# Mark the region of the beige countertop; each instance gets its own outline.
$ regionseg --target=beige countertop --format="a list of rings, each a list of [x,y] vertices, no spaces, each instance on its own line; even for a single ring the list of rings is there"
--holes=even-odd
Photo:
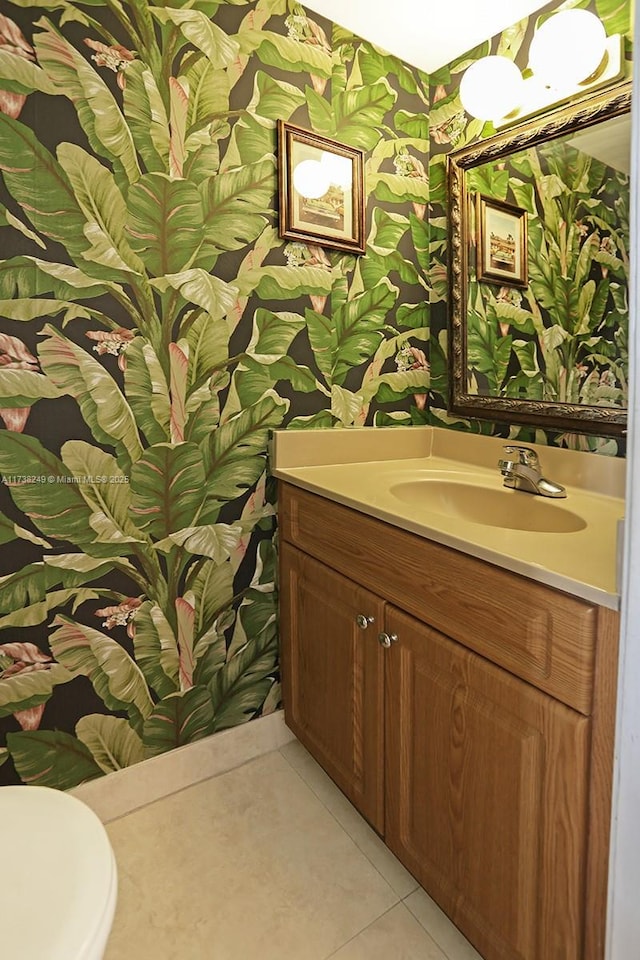
[[[618,526],[624,514],[624,461],[530,444],[538,451],[545,476],[566,486],[567,498],[556,500],[504,489],[497,463],[505,441],[435,428],[414,427],[381,429],[371,428],[310,431],[275,431],[271,449],[271,469],[275,477],[412,532],[602,606],[619,609],[618,562]],[[496,491],[530,513],[540,509],[554,519],[553,511],[569,512],[580,519],[582,528],[569,532],[542,532],[510,528],[467,519],[444,509],[423,481],[436,479],[456,484]],[[402,490],[419,490],[419,495],[401,496]]]

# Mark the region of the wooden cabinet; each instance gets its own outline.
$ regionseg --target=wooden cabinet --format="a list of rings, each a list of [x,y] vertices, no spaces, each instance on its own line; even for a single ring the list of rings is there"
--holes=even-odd
[[[485,957],[557,960],[578,960],[582,919],[582,851],[585,842],[589,720],[423,624],[392,608],[387,617],[388,629],[398,636],[386,663],[386,843]]]
[[[383,803],[384,670],[383,649],[376,641],[377,634],[383,628],[384,606],[382,600],[285,543],[281,547],[280,619],[282,644],[281,657],[287,668],[283,672],[283,695],[287,724],[353,803],[379,832],[383,831],[384,808]]]
[[[283,689],[286,722],[417,879],[487,960],[603,960],[618,619],[615,613],[558,592],[286,484],[281,486],[279,505],[281,544],[280,580]],[[389,639],[387,649],[378,642],[381,633]]]

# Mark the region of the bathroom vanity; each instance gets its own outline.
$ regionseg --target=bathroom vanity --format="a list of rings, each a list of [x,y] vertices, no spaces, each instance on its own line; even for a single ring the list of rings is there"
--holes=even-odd
[[[280,577],[283,696],[287,724],[428,892],[487,960],[603,960],[617,656],[616,521],[623,511],[620,465],[581,455],[542,450],[563,483],[572,478],[563,506],[501,487],[495,440],[444,437],[449,432],[410,427],[406,438],[398,430],[387,459],[371,460],[370,437],[333,444],[335,463],[323,463],[323,439],[276,437],[273,463],[279,487]],[[468,504],[479,501],[485,517],[465,518]],[[506,498],[504,522],[493,505]],[[403,443],[423,445],[413,457]]]

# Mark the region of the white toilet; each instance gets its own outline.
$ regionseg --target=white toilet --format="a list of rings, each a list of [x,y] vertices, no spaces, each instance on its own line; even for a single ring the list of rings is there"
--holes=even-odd
[[[8,786],[0,788],[0,911],[3,918],[0,951],[3,960],[102,960],[114,916],[117,894],[117,867],[109,839],[102,823],[89,807],[73,796],[50,788],[34,786]]]

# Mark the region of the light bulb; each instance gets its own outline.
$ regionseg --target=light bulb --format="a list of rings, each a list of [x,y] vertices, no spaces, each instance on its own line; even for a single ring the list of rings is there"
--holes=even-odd
[[[503,118],[521,103],[523,79],[519,69],[513,61],[503,56],[487,56],[477,61],[467,69],[462,79],[459,92],[461,101],[466,111],[474,117],[484,120],[498,120]]]
[[[305,160],[296,165],[293,172],[293,184],[296,191],[307,199],[318,199],[326,194],[330,186],[330,181],[328,173],[323,167],[320,161],[312,160]]]
[[[339,187],[345,190],[351,188],[353,176],[352,161],[347,157],[334,154],[323,151],[320,162],[322,167],[328,176],[331,184]]]
[[[570,9],[554,14],[539,27],[530,44],[529,65],[534,74],[550,87],[563,90],[573,87],[591,75],[598,68],[605,54],[607,37],[604,26],[595,14],[583,9]]]

